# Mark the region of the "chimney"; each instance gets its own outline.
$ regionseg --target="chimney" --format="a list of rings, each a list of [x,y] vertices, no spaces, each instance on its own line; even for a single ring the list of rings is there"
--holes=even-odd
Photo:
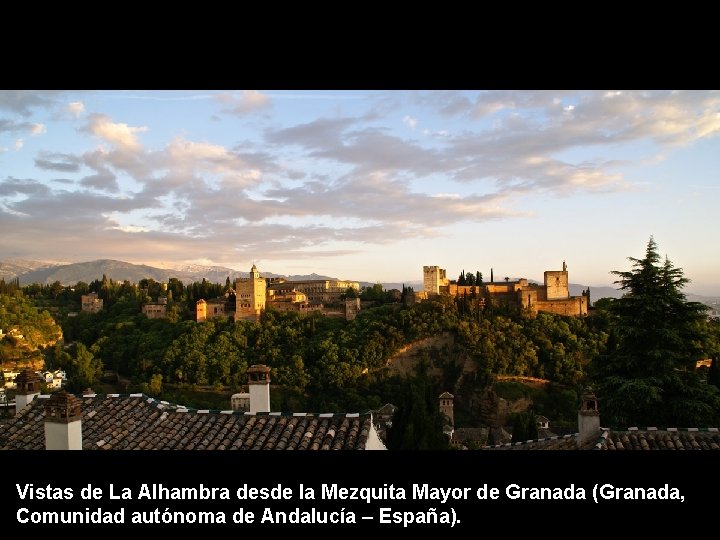
[[[46,450],[82,450],[82,432],[80,403],[78,399],[64,390],[60,390],[51,395],[45,404],[45,421],[44,425]]]
[[[596,440],[600,435],[600,422],[597,398],[591,388],[586,388],[581,398],[581,406],[578,412],[578,429],[581,444]]]
[[[15,380],[17,388],[16,397],[16,416],[28,404],[36,397],[40,394],[40,385],[44,380],[34,372],[28,369],[26,369],[19,374]]]
[[[247,370],[250,399],[249,408],[251,413],[262,412],[270,412],[270,395],[269,391],[270,379],[270,368],[264,365],[251,365]]]

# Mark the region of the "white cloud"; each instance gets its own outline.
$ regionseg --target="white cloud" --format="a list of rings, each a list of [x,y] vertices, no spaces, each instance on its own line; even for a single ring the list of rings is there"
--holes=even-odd
[[[85,111],[85,107],[83,103],[79,101],[75,101],[69,103],[66,108],[67,112],[76,118],[82,115]]]
[[[14,144],[14,147],[16,151],[18,151],[23,148],[24,143],[23,139],[17,139]]]
[[[226,94],[219,95],[218,99],[222,102],[227,104],[229,108],[224,111],[239,115],[242,115],[260,110],[268,107],[272,104],[269,96],[254,90],[245,90],[240,93]]]
[[[46,133],[47,130],[45,125],[40,123],[37,123],[33,124],[31,129],[31,133],[33,136],[40,135]]]
[[[404,124],[414,130],[417,125],[417,119],[412,117],[408,115],[406,115],[402,120]]]
[[[144,132],[148,130],[147,126],[133,127],[123,123],[118,123],[112,122],[111,118],[104,115],[92,114],[87,125],[83,129],[121,149],[136,151],[140,149],[140,144],[136,135],[138,133]]]

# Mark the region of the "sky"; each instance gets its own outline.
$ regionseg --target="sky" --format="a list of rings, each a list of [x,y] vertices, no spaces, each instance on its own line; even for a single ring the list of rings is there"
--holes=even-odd
[[[715,239],[720,227],[720,93],[716,91],[368,91],[338,90],[106,91],[0,91],[0,260],[23,259],[73,263],[106,258],[170,268],[187,264],[218,265],[247,271],[254,262],[260,270],[282,274],[318,274],[370,282],[402,282],[422,280],[422,265],[439,265],[454,279],[463,270],[496,276],[542,280],[544,270],[558,270],[566,260],[571,282],[593,286],[613,284],[612,270],[629,270],[628,256],[642,257],[651,234],[664,254],[692,280],[686,292],[720,296],[720,245]]]

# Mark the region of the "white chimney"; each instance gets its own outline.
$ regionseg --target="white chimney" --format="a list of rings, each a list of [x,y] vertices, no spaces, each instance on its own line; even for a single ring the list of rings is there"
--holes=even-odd
[[[597,398],[590,388],[586,388],[581,398],[581,407],[578,413],[578,429],[581,444],[596,440],[601,435],[600,422]]]
[[[250,397],[249,412],[253,413],[260,412],[270,412],[270,394],[269,390],[270,384],[270,368],[264,365],[251,365],[247,371]]]
[[[82,431],[80,405],[79,399],[63,390],[54,393],[45,403],[45,442],[46,450],[82,450]]]
[[[40,384],[43,382],[41,377],[31,370],[28,369],[23,371],[17,376],[15,380],[17,388],[16,397],[16,415],[36,397],[40,394]]]

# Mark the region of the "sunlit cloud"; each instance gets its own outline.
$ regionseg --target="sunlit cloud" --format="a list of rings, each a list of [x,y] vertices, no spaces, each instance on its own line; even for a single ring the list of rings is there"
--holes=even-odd
[[[136,150],[140,149],[140,144],[136,134],[149,130],[146,126],[133,127],[123,123],[116,123],[112,121],[110,117],[98,114],[92,114],[89,118],[88,124],[82,128],[84,130],[114,145],[114,146],[128,150]]]
[[[85,107],[83,103],[79,101],[75,101],[69,103],[66,108],[67,112],[71,115],[76,118],[80,117],[85,111]]]
[[[218,99],[227,107],[224,110],[233,114],[242,115],[264,109],[272,104],[269,96],[254,90],[245,90],[239,93],[230,93],[218,95]]]

